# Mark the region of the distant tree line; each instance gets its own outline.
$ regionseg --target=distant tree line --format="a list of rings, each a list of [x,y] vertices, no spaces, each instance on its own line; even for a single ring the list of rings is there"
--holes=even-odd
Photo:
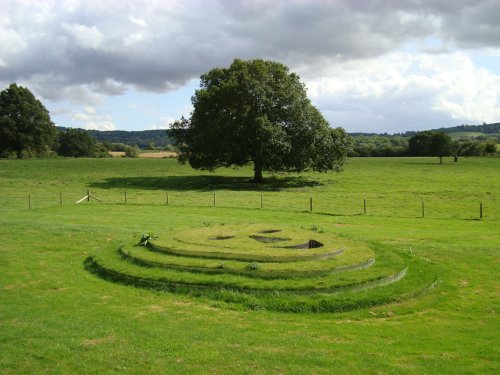
[[[353,149],[349,156],[366,157],[379,157],[402,156],[408,156],[408,140],[409,138],[401,136],[381,135],[353,135],[354,144]]]
[[[116,130],[110,131],[88,130],[88,131],[97,141],[108,144],[119,143],[125,144],[131,146],[136,146],[142,149],[163,149],[165,146],[172,145],[173,141],[169,135],[169,132],[164,129],[158,130],[128,131]]]
[[[79,129],[66,128],[62,131],[59,131],[53,149],[59,156],[74,157],[111,157],[110,151],[124,152],[123,156],[126,157],[135,158],[139,156],[140,148],[134,145],[129,145],[122,143],[98,142],[87,130]]]
[[[464,136],[454,140],[451,138],[450,134],[440,131],[434,131],[412,132],[412,136],[400,135],[356,134],[352,135],[354,142],[353,148],[349,156],[362,157],[382,157],[405,156],[436,156],[430,140],[437,135],[445,143],[443,147],[446,151],[444,156],[483,156],[492,155],[497,152],[497,145],[500,139],[497,135],[500,130],[500,123],[494,126],[489,128],[498,130],[488,135],[469,137]]]

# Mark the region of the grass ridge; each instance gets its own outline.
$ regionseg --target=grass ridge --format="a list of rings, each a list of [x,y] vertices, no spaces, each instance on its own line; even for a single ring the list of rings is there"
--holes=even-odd
[[[318,260],[327,259],[342,254],[345,249],[340,249],[330,252],[309,255],[295,256],[267,256],[251,254],[243,254],[224,252],[213,252],[177,249],[157,245],[152,242],[147,244],[147,246],[151,251],[180,256],[201,258],[210,259],[230,260],[247,261],[254,261],[266,263],[269,262],[297,262],[309,260]]]
[[[186,266],[169,263],[164,263],[142,259],[136,256],[130,254],[123,250],[123,245],[117,250],[122,258],[134,264],[145,267],[152,267],[170,269],[174,269],[192,272],[197,272],[211,274],[222,274],[226,273],[251,277],[267,279],[294,278],[316,277],[363,269],[370,267],[376,262],[374,256],[365,261],[353,264],[335,267],[336,268],[298,271],[258,270],[243,270],[233,269],[226,267],[222,268],[194,266]]]

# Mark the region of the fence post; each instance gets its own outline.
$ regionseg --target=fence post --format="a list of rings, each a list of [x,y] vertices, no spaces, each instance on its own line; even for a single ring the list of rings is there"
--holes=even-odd
[[[61,191],[60,193],[60,204],[62,207],[63,203],[63,196]]]
[[[28,204],[30,211],[31,209],[31,195],[28,195]]]
[[[309,204],[310,202],[309,207],[310,205],[309,209],[310,207],[310,212],[312,212],[313,208],[313,201],[312,197],[310,197],[310,201]]]
[[[167,191],[166,196],[166,204],[168,207],[169,203],[169,194]]]
[[[213,198],[213,205],[215,208],[216,204],[216,194],[214,191]]]
[[[260,197],[260,207],[262,210],[263,206],[263,194],[261,194]]]
[[[483,205],[481,201],[480,203],[480,219],[484,218],[483,217]]]
[[[127,204],[127,190],[125,190],[124,193],[124,203]]]
[[[422,218],[426,217],[425,216],[425,210],[424,201],[422,201],[421,204],[422,214]]]
[[[88,188],[87,193],[87,201],[90,202],[90,191]]]
[[[366,197],[364,199],[364,214],[368,213],[367,212]]]

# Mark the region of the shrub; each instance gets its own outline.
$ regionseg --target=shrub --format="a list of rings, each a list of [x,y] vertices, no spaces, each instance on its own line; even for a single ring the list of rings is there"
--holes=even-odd
[[[246,270],[255,271],[260,269],[261,268],[260,264],[256,262],[251,262],[253,263],[249,263],[246,267],[245,266]]]
[[[138,158],[139,156],[139,148],[135,146],[129,146],[125,149],[125,153],[124,157],[133,158]]]
[[[147,234],[143,234],[139,242],[139,245],[143,246],[147,246],[151,240],[154,240],[158,238],[157,236],[152,233],[145,233]]]
[[[121,143],[109,143],[106,145],[109,150],[109,151],[124,152],[125,152],[128,147],[130,147],[131,146]]]

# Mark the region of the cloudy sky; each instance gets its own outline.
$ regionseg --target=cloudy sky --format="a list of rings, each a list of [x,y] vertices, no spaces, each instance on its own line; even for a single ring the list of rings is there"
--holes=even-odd
[[[500,121],[500,0],[184,0],[130,1],[94,0],[42,1],[0,0],[0,91],[13,81],[29,88],[47,106],[56,125],[107,130],[137,130],[166,128],[171,121],[191,112],[190,98],[199,84],[199,76],[212,68],[228,66],[235,58],[249,59],[260,58],[282,62],[298,73],[307,86],[309,97],[333,126],[341,126],[351,132],[394,132]]]

